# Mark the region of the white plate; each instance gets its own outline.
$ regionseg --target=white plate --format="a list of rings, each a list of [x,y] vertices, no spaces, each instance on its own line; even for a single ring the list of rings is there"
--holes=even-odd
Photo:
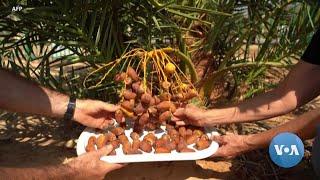
[[[176,161],[195,160],[207,158],[215,153],[219,147],[218,143],[212,141],[211,145],[206,149],[199,151],[194,148],[193,145],[189,145],[188,147],[197,151],[195,152],[183,153],[179,153],[174,150],[170,153],[158,154],[154,154],[154,150],[150,153],[142,152],[142,154],[127,155],[123,154],[122,150],[122,146],[116,149],[116,156],[102,156],[101,160],[111,163],[121,163],[144,162],[168,161]],[[81,134],[78,139],[76,151],[78,156],[82,154],[86,153],[85,148],[87,144],[88,140],[91,136],[98,136],[101,134],[90,128],[86,128]],[[206,128],[207,135],[210,137],[213,135],[220,135],[213,129]],[[166,132],[162,129],[166,128],[161,126],[161,130],[154,132],[158,139]],[[131,128],[124,131],[129,140],[131,141],[130,134],[132,132],[132,128]],[[140,138],[141,141],[145,135],[150,132],[145,131]]]

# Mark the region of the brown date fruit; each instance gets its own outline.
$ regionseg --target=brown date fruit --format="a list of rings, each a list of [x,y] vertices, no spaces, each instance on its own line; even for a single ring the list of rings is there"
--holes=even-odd
[[[147,142],[151,145],[153,145],[157,139],[155,135],[152,133],[148,133],[148,134],[144,136],[143,140]]]
[[[140,136],[139,134],[135,132],[131,132],[130,136],[132,139],[133,140],[139,140]]]
[[[170,110],[173,105],[174,107],[174,104],[172,102],[168,101],[164,101],[160,102],[160,103],[156,105],[156,107],[158,110],[158,111],[162,112],[169,111]]]
[[[137,93],[135,93],[130,90],[125,90],[122,92],[122,96],[127,100],[135,99],[137,95],[135,94]]]
[[[87,153],[88,152],[91,152],[96,150],[95,146],[90,144],[88,144],[85,149]]]
[[[140,140],[139,139],[135,139],[134,141],[133,139],[132,146],[132,150],[133,152],[137,152],[139,150],[140,144]]]
[[[144,125],[147,124],[148,120],[149,122],[149,113],[145,113],[141,115],[138,121],[140,125]]]
[[[88,142],[85,148],[86,152],[91,152],[96,150],[95,146],[96,142],[96,137],[95,136],[91,136],[88,140]]]
[[[174,129],[170,129],[169,131],[168,129],[168,133],[171,138],[173,138],[175,136],[179,136],[179,135],[178,131]]]
[[[126,100],[128,101],[124,101],[121,103],[121,107],[122,107],[127,110],[127,111],[132,112],[134,108],[134,101],[129,100],[131,101]]]
[[[143,131],[143,127],[145,126],[139,124],[137,121],[136,123],[134,123],[133,131],[137,133],[141,133]]]
[[[171,120],[171,117],[172,115],[170,111],[166,111],[162,113],[161,113],[159,117],[159,122],[162,122],[160,123],[165,122]]]
[[[141,150],[145,152],[150,153],[152,151],[152,147],[150,143],[144,140],[142,141],[141,142],[139,147],[140,149]]]
[[[171,149],[167,147],[157,147],[159,148],[155,148],[155,152],[156,154],[165,153],[171,153]]]
[[[131,77],[127,77],[124,79],[124,83],[128,86],[132,84],[132,78]]]
[[[129,66],[127,69],[127,73],[129,77],[132,77],[130,78],[134,81],[139,81],[140,78],[139,77],[137,73],[133,68]]]
[[[148,113],[152,115],[156,115],[157,114],[157,110],[154,106],[150,106],[148,109]]]
[[[126,79],[126,74],[124,73],[119,73],[121,74],[117,74],[114,79],[115,82],[119,82],[124,81],[125,77]]]
[[[205,140],[209,141],[209,137],[205,134],[203,134],[200,138],[200,140]]]
[[[210,146],[211,142],[206,140],[199,140],[196,144],[195,146],[197,150],[202,150],[208,148]]]
[[[113,150],[107,155],[110,156],[115,156],[116,155],[116,151],[114,150]]]
[[[96,141],[96,137],[95,136],[91,136],[90,138],[89,136],[88,143],[88,144],[92,144],[95,145]]]
[[[167,123],[166,126],[166,131],[168,131],[175,128],[174,127],[174,126],[170,124]]]
[[[115,118],[117,123],[121,123],[125,121],[124,115],[122,111],[121,110],[117,110],[115,113]]]
[[[190,148],[183,148],[185,149],[181,149],[180,152],[183,153],[195,152],[195,150]]]
[[[134,109],[135,110],[133,110],[136,115],[140,115],[146,112],[146,110],[141,103],[138,103]]]
[[[163,139],[168,142],[171,140],[170,136],[167,134],[163,134],[161,138],[162,139]]]
[[[197,129],[193,131],[193,134],[200,138],[203,134],[204,133],[200,130]]]
[[[125,144],[125,143],[129,142],[129,140],[126,135],[122,134],[124,135],[121,135],[118,137],[119,141],[121,144]]]
[[[188,145],[193,144],[197,142],[199,138],[197,135],[190,135],[192,136],[188,136],[186,140],[186,141]]]
[[[174,142],[177,146],[179,144],[180,138],[179,136],[173,136],[175,137],[171,137],[172,142]]]
[[[149,122],[145,125],[146,130],[151,131],[155,130],[157,127],[157,125],[155,123]]]
[[[105,135],[103,134],[101,134],[101,136],[100,134],[96,140],[96,143],[97,149],[100,149],[106,145],[107,141],[107,139]]]
[[[189,89],[187,93],[184,94],[184,101],[187,101],[195,97],[197,97],[197,93],[198,94],[196,90],[192,89]]]
[[[186,136],[190,136],[193,135],[193,131],[191,129],[187,129],[186,132]]]
[[[122,144],[122,150],[124,154],[130,154],[131,152],[131,145],[129,141]]]
[[[119,140],[115,140],[110,142],[107,144],[111,144],[115,150],[116,149],[119,148],[120,144]]]
[[[185,138],[181,138],[180,137],[179,142],[177,146],[177,150],[180,151],[185,148],[187,148],[187,144],[185,140],[183,139]]]
[[[169,142],[168,146],[171,150],[175,150],[177,146],[177,143],[174,141],[170,141],[170,144]]]
[[[107,141],[111,142],[112,141],[116,140],[117,139],[115,134],[111,133],[113,132],[109,132],[105,134]]]
[[[159,104],[161,101],[159,97],[157,96],[155,96],[153,97],[155,101],[155,105]]]
[[[162,93],[161,95],[160,93],[159,99],[162,101],[168,101],[172,98],[171,97],[170,93]]]
[[[141,98],[141,102],[144,104],[149,105],[152,99],[153,99],[151,95],[149,93],[146,93],[142,94]]]
[[[179,131],[180,136],[185,137],[186,137],[187,131],[186,133],[186,129],[183,125],[182,127],[180,127],[178,131]]]
[[[114,135],[119,136],[123,134],[124,134],[124,129],[120,127],[115,127],[110,130]]]
[[[144,89],[142,85],[141,86],[141,82],[136,82],[132,84],[132,87],[133,91],[139,95],[144,93]]]
[[[155,149],[156,148],[163,147],[167,147],[170,141],[169,142],[165,140],[160,138],[161,139],[157,139],[154,144]]]

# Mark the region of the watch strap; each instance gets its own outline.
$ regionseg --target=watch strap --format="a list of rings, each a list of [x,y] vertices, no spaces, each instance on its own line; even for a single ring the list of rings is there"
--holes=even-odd
[[[76,98],[74,96],[70,96],[69,101],[66,112],[65,111],[64,119],[65,121],[69,121],[72,120],[75,112],[76,104]]]

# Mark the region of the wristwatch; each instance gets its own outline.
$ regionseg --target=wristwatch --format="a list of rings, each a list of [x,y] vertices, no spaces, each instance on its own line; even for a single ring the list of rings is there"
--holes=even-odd
[[[72,96],[70,96],[69,101],[66,112],[65,111],[64,119],[65,121],[69,121],[72,120],[75,112],[76,104],[76,97]]]

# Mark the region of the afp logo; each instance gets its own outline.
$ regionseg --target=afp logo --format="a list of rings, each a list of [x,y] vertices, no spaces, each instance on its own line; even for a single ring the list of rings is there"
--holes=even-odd
[[[302,159],[304,155],[304,146],[300,138],[296,135],[291,133],[285,132],[286,133],[281,133],[274,137],[271,142],[269,146],[269,154],[271,158],[274,163],[281,167],[288,168],[292,167],[298,164]]]

